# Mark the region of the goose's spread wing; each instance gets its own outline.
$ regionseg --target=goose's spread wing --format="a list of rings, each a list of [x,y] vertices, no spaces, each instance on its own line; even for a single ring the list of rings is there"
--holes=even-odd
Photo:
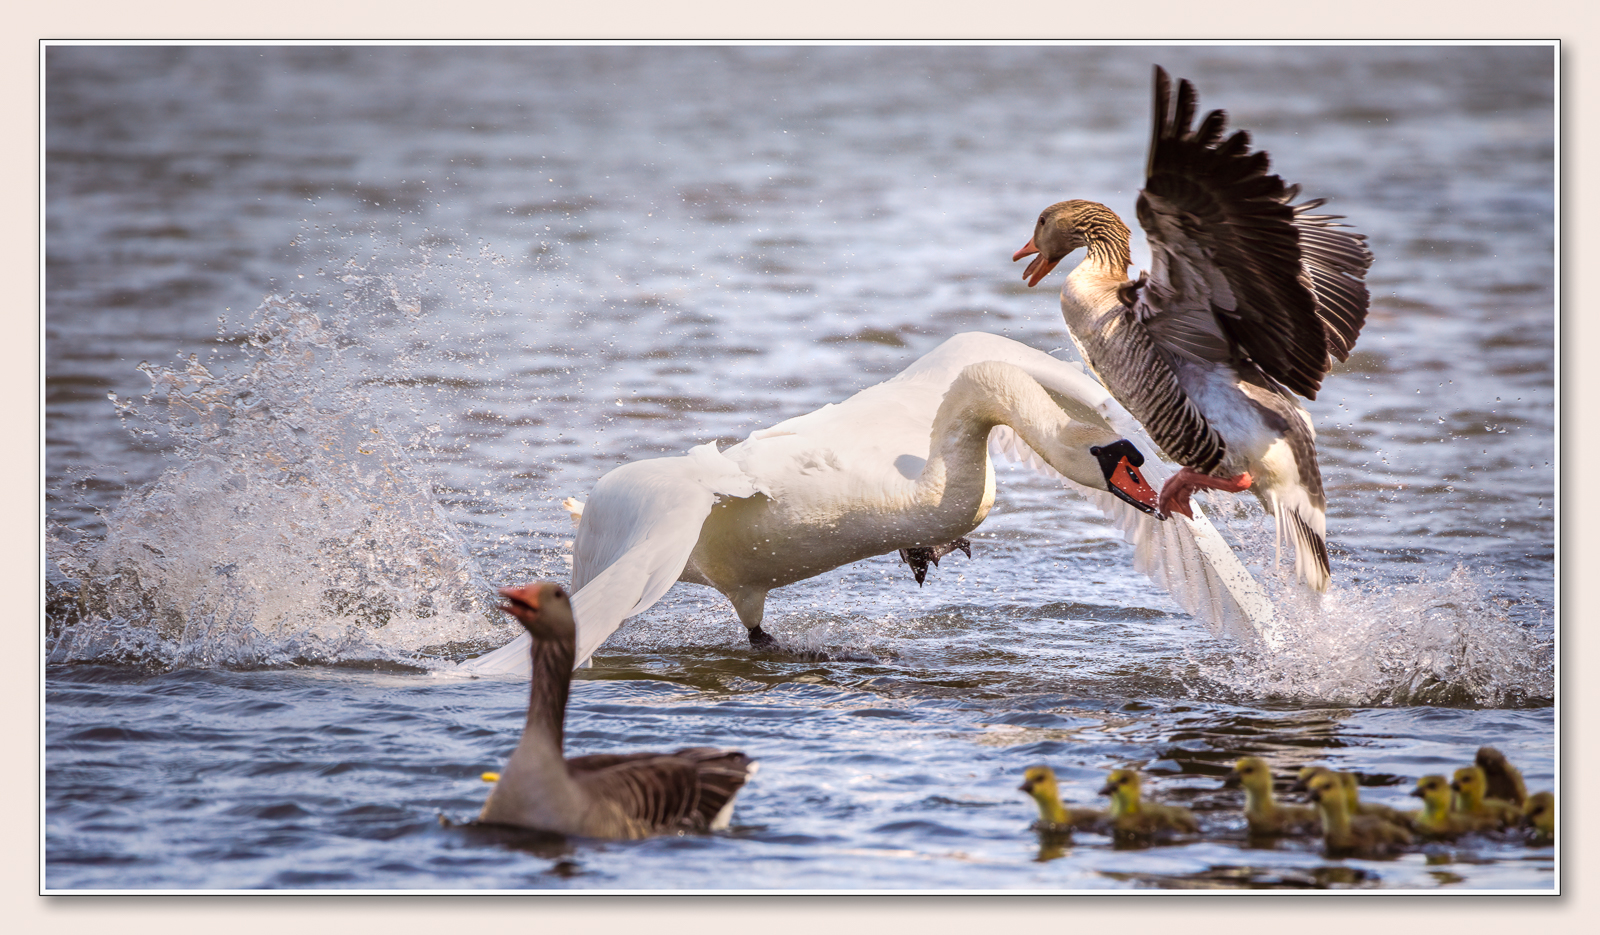
[[[1362,278],[1372,259],[1362,236],[1343,229],[1329,216],[1309,214],[1321,200],[1291,205],[1299,191],[1268,172],[1268,154],[1250,151],[1248,133],[1239,130],[1224,139],[1225,113],[1213,110],[1192,130],[1198,96],[1189,81],[1180,81],[1175,102],[1167,73],[1158,67],[1155,75],[1154,119],[1145,186],[1137,199],[1137,215],[1151,245],[1152,267],[1147,284],[1140,290],[1133,311],[1162,352],[1202,362],[1223,363],[1247,354],[1260,369],[1293,391],[1313,399],[1329,368],[1329,354],[1345,359],[1364,322],[1368,296]]]
[[[582,665],[625,618],[642,612],[663,596],[682,572],[698,540],[703,522],[720,496],[745,497],[766,492],[712,444],[693,447],[688,455],[626,463],[602,477],[584,506],[574,544],[572,603],[577,629],[575,664]],[[524,633],[506,646],[457,667],[475,674],[499,673],[530,674],[528,638]]]
[[[1276,641],[1276,618],[1270,599],[1196,503],[1194,521],[1174,516],[1163,522],[1136,509],[1107,491],[1080,486],[1049,467],[1012,429],[1001,425],[991,432],[991,450],[1060,480],[1089,499],[1107,516],[1134,548],[1134,567],[1170,592],[1184,610],[1206,622],[1214,630],[1238,637],[1258,636],[1270,644]],[[1150,484],[1159,488],[1171,471],[1154,457],[1155,446],[1134,417],[1100,385],[1072,364],[1064,362],[1027,346],[991,335],[962,337],[984,337],[981,351],[1023,367],[1073,418],[1106,425],[1149,454],[1141,468]]]
[[[596,798],[608,802],[629,819],[651,829],[682,827],[701,829],[723,826],[729,805],[756,765],[742,753],[711,748],[689,748],[670,754],[598,755],[572,758],[567,761],[570,775]]]

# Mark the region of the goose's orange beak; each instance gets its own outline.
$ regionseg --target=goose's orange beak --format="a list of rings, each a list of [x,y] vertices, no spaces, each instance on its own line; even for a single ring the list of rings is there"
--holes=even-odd
[[[516,615],[519,610],[538,611],[538,589],[532,586],[504,587],[499,589],[499,594],[507,599],[508,603],[500,605],[499,609],[511,614]]]
[[[1013,255],[1013,263],[1028,256],[1039,254],[1025,270],[1023,277],[1030,287],[1034,286],[1054,269],[1060,260],[1048,261],[1035,245],[1031,236],[1029,241]]]

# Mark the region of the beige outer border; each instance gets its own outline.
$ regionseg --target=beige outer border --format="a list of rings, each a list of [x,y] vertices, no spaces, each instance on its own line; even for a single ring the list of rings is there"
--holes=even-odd
[[[542,934],[558,927],[586,935],[624,929],[671,933],[703,929],[788,932],[994,932],[999,929],[1118,933],[1158,928],[1185,935],[1246,926],[1305,935],[1361,929],[1361,935],[1407,930],[1472,933],[1505,927],[1543,934],[1580,930],[1586,910],[1600,907],[1594,867],[1582,843],[1597,835],[1596,821],[1570,792],[1562,802],[1564,897],[1202,898],[1182,895],[1093,897],[270,897],[39,897],[37,821],[40,690],[38,679],[39,367],[38,126],[39,39],[653,39],[1013,39],[1017,40],[1552,39],[1562,40],[1563,321],[1562,463],[1571,479],[1596,453],[1600,368],[1582,366],[1580,352],[1597,347],[1596,303],[1582,285],[1593,263],[1600,202],[1587,183],[1597,150],[1600,14],[1574,0],[1345,0],[1292,6],[1280,0],[1148,0],[1111,4],[1016,2],[1001,4],[816,0],[801,4],[754,4],[703,0],[691,10],[660,0],[551,5],[503,0],[362,3],[286,0],[265,4],[224,4],[213,0],[75,0],[65,3],[17,3],[2,15],[3,125],[13,128],[0,199],[5,208],[0,247],[11,297],[5,317],[18,331],[2,344],[0,368],[13,394],[0,412],[0,436],[14,440],[5,453],[3,584],[13,600],[3,742],[12,751],[4,787],[15,807],[2,863],[10,931],[139,935],[199,930],[233,933],[278,932],[285,926],[352,933],[410,931],[423,926],[463,934],[521,926]],[[1562,510],[1563,772],[1571,793],[1585,791],[1578,777],[1597,775],[1592,736],[1597,703],[1592,609],[1600,605],[1600,555],[1587,524],[1597,510],[1569,495]]]

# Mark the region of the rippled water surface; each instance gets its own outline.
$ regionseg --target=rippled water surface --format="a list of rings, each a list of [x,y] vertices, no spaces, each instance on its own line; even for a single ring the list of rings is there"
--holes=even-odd
[[[1328,859],[1310,842],[1251,848],[1225,771],[1242,754],[1359,771],[1367,798],[1409,808],[1414,778],[1466,764],[1483,743],[1503,749],[1537,790],[1556,783],[1553,55],[1548,47],[1066,48],[132,48],[55,46],[46,52],[47,585],[44,882],[51,889],[1057,889],[1295,887],[1552,890],[1558,855],[1515,836],[1432,845],[1390,860]],[[527,686],[512,678],[460,679],[438,673],[513,636],[490,603],[489,585],[567,575],[572,524],[561,506],[619,463],[741,437],[882,380],[958,331],[988,330],[1068,356],[1052,278],[1028,290],[1010,259],[1042,206],[1072,196],[1102,201],[1130,219],[1147,141],[1151,62],[1197,81],[1203,107],[1225,107],[1284,172],[1371,238],[1373,310],[1358,346],[1315,402],[1336,584],[1320,604],[1298,594],[1275,563],[1269,523],[1252,503],[1218,496],[1210,507],[1290,621],[1287,646],[1271,654],[1216,637],[1131,567],[1130,550],[1092,506],[1024,468],[1000,467],[998,503],[966,556],[949,556],[920,589],[894,556],[878,557],[773,593],[766,608],[777,649],[752,651],[724,598],[690,584],[622,627],[574,684],[567,743],[573,753],[710,744],[742,748],[763,762],[725,833],[627,843],[565,841],[468,826],[520,731]],[[1091,802],[1108,769],[1141,767],[1154,797],[1194,807],[1205,833],[1185,843],[1131,849],[1087,833],[1063,850],[1040,847],[1021,771],[1052,764],[1068,799]]]

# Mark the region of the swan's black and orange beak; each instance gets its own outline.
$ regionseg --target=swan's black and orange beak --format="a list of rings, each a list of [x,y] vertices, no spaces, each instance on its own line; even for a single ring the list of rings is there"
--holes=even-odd
[[[1099,460],[1109,491],[1136,508],[1162,519],[1167,519],[1157,507],[1158,493],[1149,485],[1138,468],[1144,463],[1144,456],[1133,444],[1124,438],[1105,446],[1091,447],[1090,452]]]
[[[1061,259],[1048,260],[1035,245],[1035,240],[1032,238],[1013,255],[1013,263],[1030,255],[1039,254],[1025,270],[1023,276],[1030,287],[1034,286],[1054,269]]]

